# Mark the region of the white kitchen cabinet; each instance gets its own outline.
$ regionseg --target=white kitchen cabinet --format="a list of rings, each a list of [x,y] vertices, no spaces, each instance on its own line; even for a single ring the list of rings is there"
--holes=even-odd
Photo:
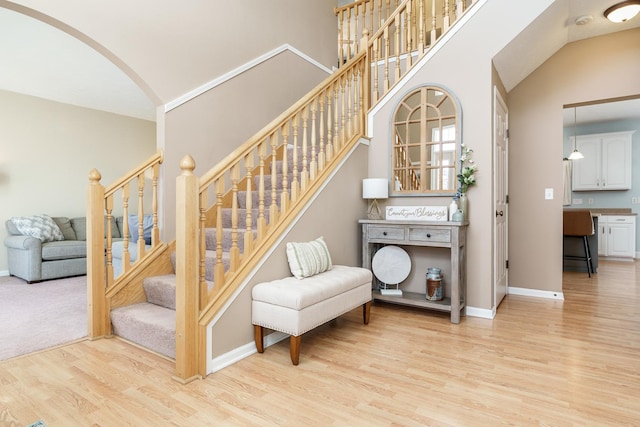
[[[598,220],[598,255],[602,256],[620,258],[629,258],[633,259],[635,255],[636,231],[636,220],[635,216],[625,215],[601,215]]]
[[[632,167],[631,163],[632,155],[632,134],[636,131],[626,131],[600,134],[582,135],[577,136],[576,147],[584,155],[583,159],[573,161],[573,191],[623,190],[631,188]],[[569,138],[573,147],[574,137]]]

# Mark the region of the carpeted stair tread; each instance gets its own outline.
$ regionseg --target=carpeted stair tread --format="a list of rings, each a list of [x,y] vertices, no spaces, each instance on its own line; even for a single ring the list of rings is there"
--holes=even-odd
[[[111,319],[114,334],[164,355],[175,359],[175,339],[176,317],[175,310],[170,309],[146,302],[117,308],[111,311]]]
[[[207,250],[215,251],[217,243],[217,233],[216,228],[207,228],[205,231],[205,241]],[[232,246],[233,229],[229,228],[222,228],[223,237],[222,246],[223,252],[228,252]],[[237,231],[237,245],[241,252],[244,252],[244,234],[246,230],[244,227],[239,227]],[[257,235],[257,231],[253,231],[254,239]]]
[[[143,287],[147,298],[147,302],[170,309],[175,310],[176,294],[176,278],[175,274],[167,274],[169,275],[154,276],[143,279]]]
[[[232,228],[232,208],[222,208],[222,228]],[[247,209],[238,209],[239,227],[246,227],[246,221]],[[259,218],[259,207],[255,206],[251,209],[252,217],[252,224],[253,228],[257,228],[257,222]],[[264,211],[264,215],[267,222],[269,222],[269,207],[265,205]]]

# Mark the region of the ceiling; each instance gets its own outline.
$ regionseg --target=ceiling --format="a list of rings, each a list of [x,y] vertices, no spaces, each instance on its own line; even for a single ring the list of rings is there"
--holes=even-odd
[[[43,98],[55,101],[152,121],[156,119],[155,106],[145,93],[123,72],[111,62],[89,46],[73,37],[47,24],[19,13],[0,7],[0,89]]]
[[[6,66],[0,66],[0,89],[44,98],[56,101],[149,120],[155,120],[155,106],[140,88],[125,74],[112,63],[87,45],[61,31],[41,22],[8,9],[0,8],[0,63]],[[556,0],[550,7],[500,52],[493,59],[508,92],[566,43],[618,31],[640,27],[640,16],[621,24],[613,24],[604,18],[603,11],[617,0]],[[576,18],[590,15],[590,21],[584,25],[575,25]]]

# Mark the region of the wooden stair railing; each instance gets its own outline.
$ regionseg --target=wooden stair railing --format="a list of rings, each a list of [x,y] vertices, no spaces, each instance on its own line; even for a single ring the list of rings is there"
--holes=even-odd
[[[181,211],[177,216],[183,223],[177,222],[176,255],[178,301],[187,301],[196,307],[198,316],[194,316],[190,309],[177,312],[176,376],[186,381],[206,373],[205,359],[194,360],[195,348],[203,349],[206,344],[206,326],[265,254],[278,236],[316,191],[341,158],[365,133],[365,112],[368,107],[368,65],[364,53],[335,73],[199,179],[193,176],[194,162],[188,155],[181,163],[182,173],[177,182],[177,203]],[[210,290],[205,277],[205,228],[216,228],[217,244],[213,286]],[[231,209],[232,231],[229,267],[226,271],[222,259],[222,225],[223,207]],[[257,216],[257,234],[252,229],[254,211]],[[246,208],[242,217],[239,208],[240,196]],[[238,243],[241,238],[245,245],[242,253]],[[197,329],[197,343],[191,341]],[[253,189],[257,190],[257,200],[253,199]]]
[[[426,48],[432,45],[462,14],[467,8],[478,0],[411,0],[407,1],[389,0],[360,0],[335,9],[338,20],[338,67],[360,52],[361,45],[358,41],[366,34],[373,34],[384,33],[384,38],[377,47],[378,57],[372,57],[372,61],[378,61],[385,57],[385,51],[389,48],[389,55],[392,59],[412,52],[421,57]],[[374,35],[372,39],[378,38]]]
[[[111,335],[110,312],[111,308],[141,300],[140,290],[133,291],[126,296],[115,297],[118,292],[136,282],[136,267],[145,266],[168,246],[160,241],[158,223],[158,188],[159,166],[163,160],[163,153],[159,152],[106,188],[100,184],[101,175],[95,168],[90,172],[87,192],[86,223],[87,248],[88,316],[89,323],[88,332],[90,339]],[[122,275],[114,278],[113,257],[113,229],[116,225],[115,216],[122,216]],[[153,222],[151,237],[151,248],[147,250],[143,233],[143,218],[146,212],[145,206],[149,207]],[[129,248],[130,234],[138,234],[136,249],[137,259],[132,263]],[[138,230],[129,230],[128,218],[130,213],[138,216]],[[120,200],[116,203],[116,195],[120,195]],[[130,209],[130,204],[135,205],[135,209]]]

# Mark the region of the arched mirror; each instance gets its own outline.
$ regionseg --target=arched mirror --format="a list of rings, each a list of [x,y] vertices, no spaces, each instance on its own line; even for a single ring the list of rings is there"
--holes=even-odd
[[[392,155],[392,168],[393,178],[392,195],[453,195],[456,191],[459,166],[460,147],[459,116],[457,104],[450,94],[442,88],[433,86],[426,86],[417,89],[405,97],[398,106],[393,116]]]

